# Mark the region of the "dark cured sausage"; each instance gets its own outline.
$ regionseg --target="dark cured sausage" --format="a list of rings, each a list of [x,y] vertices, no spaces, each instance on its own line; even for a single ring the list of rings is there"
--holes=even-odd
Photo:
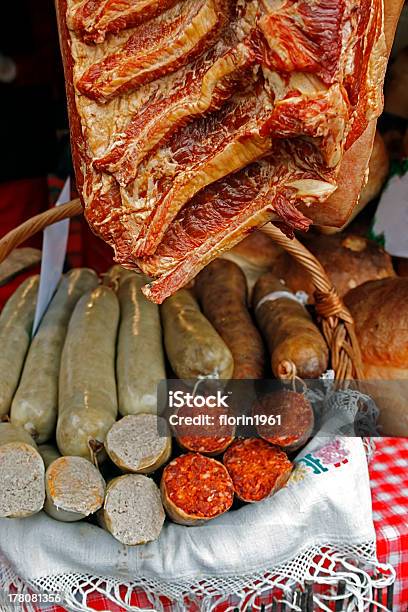
[[[232,505],[234,496],[233,483],[225,467],[219,462],[214,459],[204,456],[198,453],[190,453],[180,456],[173,460],[164,470],[161,482],[161,489],[163,504],[169,516],[174,522],[185,525],[195,525],[217,517],[227,511]]]
[[[314,425],[314,414],[310,403],[303,394],[288,390],[283,389],[275,391],[264,396],[257,401],[254,407],[254,414],[261,416],[280,415],[280,425],[260,424],[257,425],[257,431],[259,436],[268,442],[283,448],[287,451],[293,451],[297,449],[307,442],[312,433]]]
[[[272,371],[275,376],[282,379],[292,378],[295,374],[302,378],[317,378],[327,369],[328,361],[328,348],[324,339],[304,306],[294,299],[294,295],[271,273],[267,273],[260,278],[255,285],[253,300],[257,321],[270,350]]]
[[[260,501],[272,495],[284,486],[289,478],[293,467],[285,452],[259,438],[249,438],[235,441],[226,451],[223,458],[224,465],[232,479],[235,493],[240,500],[247,502],[255,502]]]
[[[265,352],[262,339],[252,320],[247,307],[247,284],[245,276],[240,267],[231,261],[223,259],[216,259],[200,272],[196,278],[195,289],[205,315],[225,342],[232,354],[234,361],[233,379],[258,379],[263,377],[265,362]]]

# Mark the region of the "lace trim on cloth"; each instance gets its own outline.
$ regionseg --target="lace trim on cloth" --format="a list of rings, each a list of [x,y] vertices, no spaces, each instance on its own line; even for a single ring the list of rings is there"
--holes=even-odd
[[[313,595],[314,610],[331,611],[330,602],[343,599],[342,610],[349,612],[363,612],[369,609],[370,603],[374,603],[374,589],[387,587],[395,581],[395,571],[391,565],[379,565],[376,559],[376,549],[374,540],[358,545],[325,545],[308,548],[287,563],[243,576],[202,576],[194,581],[171,583],[155,578],[139,577],[129,582],[107,577],[100,577],[75,573],[47,577],[26,583],[8,566],[0,561],[0,587],[3,593],[55,593],[62,597],[61,605],[71,612],[94,612],[89,606],[89,600],[96,592],[126,610],[142,612],[164,612],[165,608],[159,597],[164,596],[173,601],[173,612],[185,612],[187,603],[195,603],[198,611],[213,612],[219,604],[227,604],[226,612],[231,612],[238,607],[241,612],[251,609],[260,610],[263,599],[273,587],[283,593],[278,601],[285,603],[288,610],[301,611],[299,603],[293,596],[294,588],[310,579],[316,584],[327,585],[327,592]],[[142,589],[152,608],[141,608],[130,603],[133,589]],[[21,612],[36,612],[41,608],[28,603],[21,603]],[[346,581],[345,595],[336,596],[338,580]],[[2,608],[0,604],[0,610],[15,612],[15,606]],[[387,610],[386,606],[376,603],[377,610]]]

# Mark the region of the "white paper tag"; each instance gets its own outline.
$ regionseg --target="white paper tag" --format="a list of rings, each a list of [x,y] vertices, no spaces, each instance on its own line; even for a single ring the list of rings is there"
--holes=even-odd
[[[293,293],[289,290],[282,290],[278,291],[274,291],[267,294],[259,301],[255,308],[255,312],[266,302],[275,301],[282,298],[292,300],[297,302],[304,306],[307,304],[308,299],[308,295],[303,291],[298,291],[295,293]]]
[[[39,290],[32,333],[33,337],[36,332],[43,316],[52,298],[61,277],[66,253],[69,228],[69,219],[65,219],[46,228],[43,233],[43,240],[42,257]],[[56,206],[66,203],[70,200],[70,178],[68,177],[57,201]]]
[[[408,257],[408,172],[402,176],[395,175],[390,179],[381,197],[375,216],[373,228],[373,232],[375,236],[384,236],[384,248],[391,256]]]

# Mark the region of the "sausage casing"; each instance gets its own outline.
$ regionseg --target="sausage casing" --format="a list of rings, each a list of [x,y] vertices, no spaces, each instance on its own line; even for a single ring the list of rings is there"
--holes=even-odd
[[[293,298],[293,294],[271,273],[267,273],[260,278],[255,285],[253,299],[256,317],[259,326],[269,349],[273,374],[280,379],[291,378],[294,374],[305,379],[318,377],[327,369],[328,361],[328,347],[323,337],[305,307]],[[286,292],[290,295],[285,297]]]
[[[226,451],[223,458],[223,462],[232,480],[235,493],[240,500],[247,502],[257,502],[271,496],[284,486],[289,478],[293,467],[285,452],[259,438],[237,439]]]
[[[37,332],[32,341],[26,357],[21,379],[11,405],[11,421],[17,425],[24,426],[40,445],[52,437],[56,426],[58,402],[58,380],[61,354],[70,317],[77,301],[84,292],[97,286],[99,277],[90,269],[74,269],[61,279],[59,286],[42,320]]]
[[[234,364],[233,379],[257,379],[262,378],[264,372],[265,352],[262,339],[252,320],[247,307],[247,285],[245,276],[239,266],[232,262],[225,259],[215,259],[196,276],[195,289],[202,307],[204,314],[220,335],[232,353]]]
[[[230,379],[233,372],[233,358],[230,351],[222,339],[200,310],[197,302],[189,291],[185,289],[181,289],[172,296],[166,299],[161,306],[161,313],[164,332],[164,341],[167,355],[173,370],[180,379],[189,380],[201,377],[212,377],[222,379]]]
[[[124,472],[147,474],[154,472],[169,460],[171,454],[172,442],[166,419],[150,414],[141,414],[137,415],[127,415],[115,423],[106,435],[105,448],[112,462]]]
[[[191,525],[200,524],[216,517],[229,510],[233,502],[234,496],[232,481],[225,467],[218,461],[212,458],[204,456],[198,453],[188,453],[178,457],[168,464],[164,470],[161,481],[161,489],[163,504],[169,516],[174,522],[185,525]]]
[[[115,374],[115,360],[116,338],[119,316],[119,305],[115,293],[107,286],[100,286],[84,294],[77,303],[70,321],[62,353],[59,382],[59,411],[57,425],[57,444],[62,455],[74,455],[91,458],[89,446],[90,440],[104,441],[107,432],[116,420],[117,412],[117,398]]]
[[[74,456],[58,457],[47,467],[45,478],[46,497],[44,508],[48,515],[59,521],[72,522],[80,520],[98,511],[103,504],[105,492],[105,483],[98,469],[89,461],[81,457]]]
[[[159,307],[145,298],[140,289],[147,282],[146,277],[129,272],[120,283],[118,294],[120,305],[121,319],[119,329],[116,368],[118,390],[119,412],[123,415],[146,413],[157,413],[157,390],[159,382],[166,378]]]
[[[39,283],[39,275],[26,279],[17,289],[7,302],[2,311],[0,317],[0,416],[5,416],[9,411],[14,394],[17,387],[23,366],[25,357],[30,343]]]
[[[278,446],[289,452],[296,450],[305,444],[312,434],[314,426],[314,413],[311,404],[305,395],[288,389],[279,389],[265,395],[256,402],[252,412],[256,415],[269,417],[267,421],[259,419],[256,428],[259,436],[271,444]],[[270,415],[280,415],[280,424],[271,425],[269,422]]]
[[[43,460],[46,470],[52,462],[61,457],[61,456],[58,450],[54,445],[50,444],[43,444],[38,446],[38,450]]]

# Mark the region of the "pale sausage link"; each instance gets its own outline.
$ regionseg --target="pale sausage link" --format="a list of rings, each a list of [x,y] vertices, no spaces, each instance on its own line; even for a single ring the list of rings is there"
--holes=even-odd
[[[39,276],[32,276],[23,282],[13,294],[4,307],[0,317],[0,370],[1,374],[0,383],[0,416],[8,414],[13,397],[18,384],[26,355],[30,342],[39,282]]]
[[[90,459],[89,441],[93,439],[103,442],[107,432],[116,420],[117,414],[117,398],[115,374],[115,359],[116,337],[119,318],[119,305],[115,293],[107,286],[101,286],[84,294],[77,303],[70,321],[62,354],[59,381],[59,410],[57,426],[57,442],[60,452],[64,455],[77,455]]]
[[[120,304],[121,318],[119,330],[116,369],[118,389],[119,411],[123,416],[131,414],[150,413],[156,414],[158,411],[157,400],[158,384],[166,379],[165,365],[159,309],[157,305],[148,301],[142,293],[140,288],[149,280],[144,276],[129,272],[125,276],[121,275],[118,295]]]
[[[11,406],[11,421],[17,425],[23,426],[40,444],[47,441],[54,435],[57,417],[58,397],[58,379],[61,354],[69,320],[76,303],[84,292],[97,286],[99,277],[90,269],[74,269],[61,279],[59,286],[42,320],[38,330],[31,343],[26,359],[21,379]]]
[[[174,371],[180,379],[189,380],[205,377],[223,379],[230,379],[233,372],[233,359],[230,351],[222,339],[210,323],[201,312],[197,302],[188,290],[182,289],[164,301],[161,307],[162,320],[164,331],[164,339],[167,356]]]

